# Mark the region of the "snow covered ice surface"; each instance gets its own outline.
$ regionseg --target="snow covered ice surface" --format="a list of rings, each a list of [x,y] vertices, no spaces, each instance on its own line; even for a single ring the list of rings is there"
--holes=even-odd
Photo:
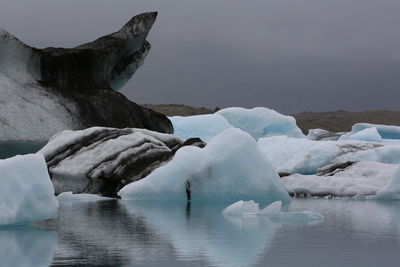
[[[0,194],[0,225],[9,224],[22,224],[56,217],[58,212],[58,202],[54,194],[54,190],[47,169],[46,163],[42,155],[38,154],[30,154],[32,155],[18,156],[0,161],[0,177],[1,181]]]
[[[207,142],[213,137],[225,130],[232,127],[224,117],[220,115],[216,114],[207,114],[205,115],[198,115],[194,116],[184,117],[179,116],[169,117],[173,125],[174,129],[174,135],[175,135],[183,139],[186,139],[194,137],[198,137]]]
[[[295,118],[290,116],[286,116],[275,111],[274,110],[262,107],[257,107],[252,109],[248,109],[236,107],[230,107],[217,112],[215,113],[222,116],[233,126],[247,132],[256,139],[263,137],[281,135],[285,135],[291,137],[304,137],[304,135],[296,124]]]
[[[87,193],[74,194],[71,192],[63,192],[57,196],[57,199],[60,201],[101,201],[114,200],[114,198],[105,197],[95,194],[85,194]]]
[[[296,174],[284,177],[282,179],[288,191],[296,195],[306,194],[304,195],[324,196],[357,197],[374,196],[379,192],[380,192],[382,198],[390,196],[390,190],[395,190],[392,192],[400,193],[399,187],[396,182],[399,180],[396,175],[399,165],[393,164],[386,164],[375,162],[358,162],[347,168],[342,171],[338,172],[331,176],[306,175]],[[387,186],[392,179],[392,185]]]
[[[159,168],[143,179],[132,183],[122,188],[117,194],[124,200],[164,200],[187,201],[185,182],[190,182],[191,200],[196,201],[231,202],[243,199],[248,200],[252,199],[263,204],[267,204],[279,200],[286,202],[291,201],[277,173],[259,149],[254,139],[249,134],[234,128],[226,130],[212,139],[205,148],[201,149],[196,147],[184,147],[178,150],[173,160]]]
[[[295,221],[304,221],[321,220],[324,218],[321,214],[314,212],[310,211],[294,212],[286,212],[282,211],[282,201],[277,201],[270,204],[266,207],[262,209],[259,208],[259,204],[251,200],[247,201],[240,200],[240,201],[234,203],[224,209],[223,212],[224,215],[233,216],[245,216],[264,215],[274,220]]]
[[[333,141],[316,141],[303,138],[291,138],[284,136],[273,136],[275,137],[262,138],[257,141],[261,149],[268,158],[272,165],[276,167],[279,172],[283,172],[305,174],[313,174],[317,173],[318,169],[328,165],[347,162],[348,161],[371,161],[392,164],[400,164],[400,142],[395,140],[389,140],[381,142],[369,142],[353,140]]]

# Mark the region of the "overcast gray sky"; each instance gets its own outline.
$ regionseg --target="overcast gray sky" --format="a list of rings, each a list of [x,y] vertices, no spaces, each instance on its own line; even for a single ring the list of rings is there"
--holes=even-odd
[[[323,111],[340,109],[353,110],[387,109],[400,110],[400,0],[189,0],[0,0],[0,26],[30,45],[38,47],[55,46],[73,47],[117,30],[134,15],[146,11],[159,11],[159,15],[148,39],[153,46],[144,64],[121,92],[138,103],[174,103],[208,107],[245,106],[266,106],[284,113],[295,113],[303,111]]]

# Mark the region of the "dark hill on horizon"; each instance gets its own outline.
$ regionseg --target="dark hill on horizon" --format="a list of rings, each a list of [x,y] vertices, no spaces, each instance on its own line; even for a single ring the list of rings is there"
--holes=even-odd
[[[303,112],[293,115],[296,119],[298,125],[304,133],[307,133],[309,129],[319,128],[334,132],[341,132],[350,131],[353,124],[362,122],[367,123],[394,125],[400,126],[400,111],[376,110],[357,112],[352,112],[341,110],[336,111],[320,112]],[[198,108],[185,105],[173,104],[158,105],[148,104],[143,105],[143,106],[154,110],[168,116],[190,116],[204,114],[210,114],[215,111],[204,107]]]

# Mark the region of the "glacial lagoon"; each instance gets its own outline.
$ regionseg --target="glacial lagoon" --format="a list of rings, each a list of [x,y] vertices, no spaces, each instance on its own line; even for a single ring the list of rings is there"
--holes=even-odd
[[[226,216],[221,213],[226,205],[169,203],[112,200],[96,201],[61,200],[58,219],[37,223],[32,226],[9,226],[0,228],[0,250],[1,266],[193,266],[364,266],[397,266],[400,259],[400,207],[399,202],[384,202],[367,200],[307,199],[294,199],[289,206],[289,211],[311,210],[323,214],[325,218],[321,221],[274,221],[265,216]]]
[[[4,159],[12,157],[16,155],[22,155],[31,153],[35,153],[45,146],[46,142],[0,142],[0,159]]]

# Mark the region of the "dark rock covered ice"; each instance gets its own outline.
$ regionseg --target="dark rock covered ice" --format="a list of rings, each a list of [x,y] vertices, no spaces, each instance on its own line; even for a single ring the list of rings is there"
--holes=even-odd
[[[128,128],[122,129],[99,127],[94,127],[79,131],[64,131],[51,138],[48,144],[40,151],[45,157],[56,193],[71,191],[75,193],[99,193],[106,196],[114,196],[125,185],[145,177],[155,169],[169,162],[179,148],[189,145],[204,147],[205,143],[199,139],[195,138],[184,141],[176,136],[154,132],[149,130]]]

